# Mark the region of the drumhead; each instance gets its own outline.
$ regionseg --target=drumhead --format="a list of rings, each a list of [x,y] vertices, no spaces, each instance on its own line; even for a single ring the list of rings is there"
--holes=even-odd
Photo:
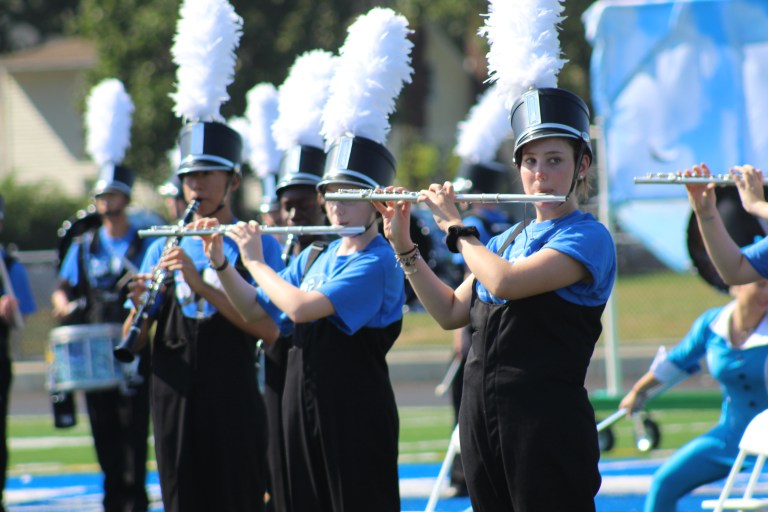
[[[120,385],[125,379],[122,366],[115,358],[113,352],[115,346],[121,341],[122,325],[117,323],[104,323],[61,326],[51,330],[49,348],[47,352],[48,370],[48,389],[53,392],[80,390],[89,391],[114,388]]]

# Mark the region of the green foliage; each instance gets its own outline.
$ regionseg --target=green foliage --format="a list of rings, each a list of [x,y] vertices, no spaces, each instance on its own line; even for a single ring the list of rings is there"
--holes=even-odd
[[[52,249],[56,247],[57,239],[56,233],[62,222],[88,203],[88,198],[73,199],[53,187],[44,183],[30,185],[18,184],[12,174],[0,181],[0,189],[5,201],[5,215],[4,228],[0,236],[0,240],[5,246],[12,243],[22,250],[37,250]]]
[[[425,122],[424,105],[430,88],[428,64],[423,62],[423,27],[427,24],[440,27],[466,56],[465,62],[476,83],[472,96],[485,89],[487,40],[476,33],[488,8],[487,0],[391,0],[382,2],[330,0],[231,0],[235,9],[244,20],[243,35],[237,52],[238,62],[234,81],[227,90],[231,98],[221,106],[224,118],[244,115],[247,92],[258,83],[267,82],[280,85],[296,57],[303,52],[318,48],[336,52],[344,40],[347,28],[352,21],[375,5],[392,7],[406,16],[414,33],[414,81],[404,89],[391,122],[420,129]],[[170,171],[167,152],[174,149],[181,122],[172,113],[173,104],[169,94],[174,91],[176,69],[170,53],[177,22],[180,0],[80,0],[76,18],[71,19],[71,31],[94,40],[98,47],[99,64],[93,69],[82,95],[83,99],[91,86],[103,79],[114,77],[123,81],[135,104],[131,144],[125,163],[150,182],[161,183]],[[588,74],[590,49],[584,39],[580,15],[592,0],[570,0],[564,4],[566,18],[562,24],[561,43],[565,57],[569,60],[560,76],[560,85],[589,100]],[[419,184],[426,174],[433,174],[435,168],[446,168],[446,176],[453,165],[449,155],[433,155],[425,148],[404,148],[411,154],[397,155],[398,161],[416,162],[416,167],[403,167],[407,184]],[[436,166],[428,171],[424,170],[431,159]]]
[[[65,32],[67,24],[75,15],[76,8],[79,0],[58,0],[54,1],[46,0],[0,0],[0,54],[20,49],[48,38]]]

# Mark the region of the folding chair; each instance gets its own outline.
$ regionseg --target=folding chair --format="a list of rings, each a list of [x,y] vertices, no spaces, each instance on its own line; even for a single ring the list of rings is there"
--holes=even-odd
[[[740,510],[759,511],[768,510],[768,497],[762,498],[754,498],[753,493],[768,454],[768,409],[757,415],[748,425],[739,443],[739,452],[737,458],[732,467],[719,498],[715,500],[705,500],[701,506],[706,509],[713,509],[717,512],[725,510]],[[757,457],[742,498],[730,498],[735,481],[743,466],[745,460],[748,455],[753,455]]]
[[[457,424],[452,433],[451,438],[447,452],[426,507],[425,512],[434,512],[444,483],[448,477],[455,456],[460,452],[459,429]]]

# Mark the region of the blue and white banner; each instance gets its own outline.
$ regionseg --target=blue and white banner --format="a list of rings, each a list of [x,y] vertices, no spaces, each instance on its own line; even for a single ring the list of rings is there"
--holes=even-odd
[[[685,242],[685,233],[690,211],[684,187],[679,185],[634,185],[633,178],[650,173],[679,171],[705,161],[715,173],[727,173],[732,166],[747,163],[768,171],[768,0],[601,0],[592,5],[583,15],[587,39],[593,46],[591,69],[592,101],[596,117],[603,125],[609,181],[609,197],[616,220],[622,228],[637,238],[670,268],[680,271],[691,268]]]

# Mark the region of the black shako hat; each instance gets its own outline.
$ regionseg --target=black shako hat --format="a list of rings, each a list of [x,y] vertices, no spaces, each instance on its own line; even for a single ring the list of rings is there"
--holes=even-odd
[[[328,184],[339,184],[370,189],[387,187],[394,183],[395,173],[395,158],[385,146],[367,138],[356,136],[346,136],[340,138],[329,148],[326,158],[325,170],[322,180],[318,183],[317,187],[322,193]]]
[[[511,126],[515,137],[514,152],[514,161],[519,167],[522,148],[526,143],[539,139],[550,137],[566,137],[580,140],[585,143],[587,153],[593,162],[593,157],[590,141],[590,117],[588,108],[582,99],[573,93],[564,89],[556,88],[541,88],[529,90],[516,100],[511,109]]]
[[[505,188],[507,179],[510,171],[506,165],[498,162],[472,163],[468,162],[463,162],[459,168],[456,179],[454,181],[454,189],[459,193],[464,193],[474,191],[481,193],[497,193]]]
[[[744,210],[736,186],[716,188],[716,207],[730,236],[739,247],[750,245],[760,238],[766,236],[766,231],[757,218]],[[687,233],[687,249],[692,262],[701,277],[709,284],[721,292],[728,292],[729,287],[722,279],[707,253],[698,225],[695,213],[691,213],[688,224]],[[768,187],[765,187],[765,193],[768,194]]]
[[[297,145],[290,148],[284,152],[281,160],[276,189],[276,193],[278,197],[285,188],[296,186],[305,186],[316,187],[321,181],[323,177],[326,159],[326,154],[322,149],[309,145]]]
[[[239,172],[242,159],[242,140],[239,133],[225,124],[218,122],[193,122],[184,125],[179,136],[180,160],[176,175],[182,175],[190,172],[218,170]]]
[[[133,171],[122,165],[107,164],[101,168],[98,180],[95,184],[92,192],[94,197],[105,193],[112,192],[120,192],[130,197],[135,178]]]

